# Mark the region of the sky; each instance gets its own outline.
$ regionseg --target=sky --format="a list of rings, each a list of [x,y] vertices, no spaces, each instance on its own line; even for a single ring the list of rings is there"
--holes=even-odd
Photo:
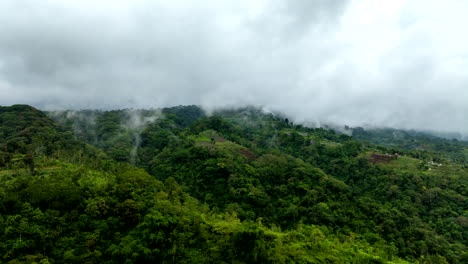
[[[75,1],[53,0],[0,0],[0,105],[30,104],[44,110],[67,109],[86,109],[144,108],[194,104],[210,109],[250,105],[262,107],[267,111],[281,111],[297,122],[345,124],[351,126],[387,127],[458,132],[468,136],[468,26],[468,0],[203,0],[85,0]]]

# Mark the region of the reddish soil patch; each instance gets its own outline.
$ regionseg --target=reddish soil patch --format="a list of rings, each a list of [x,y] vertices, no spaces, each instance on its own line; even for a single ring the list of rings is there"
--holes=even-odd
[[[200,146],[204,146],[206,147],[213,146],[213,144],[214,143],[205,141],[201,141],[199,142],[195,142],[195,145]]]
[[[215,136],[214,138],[215,142],[227,142],[227,141],[224,137],[220,136]]]
[[[391,161],[397,159],[397,155],[379,154],[374,154],[376,153],[372,154],[369,160],[371,163],[386,163]]]
[[[239,151],[241,155],[245,156],[249,162],[250,161],[251,161],[255,159],[256,157],[256,155],[251,151],[247,149],[240,149]]]

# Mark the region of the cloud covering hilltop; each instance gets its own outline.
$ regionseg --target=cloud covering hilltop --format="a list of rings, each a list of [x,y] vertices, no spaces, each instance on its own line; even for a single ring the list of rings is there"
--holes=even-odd
[[[428,0],[357,0],[353,1],[339,0],[184,1],[180,0],[162,1],[115,1],[2,0],[0,4],[0,104],[28,103],[44,109],[85,108],[157,107],[184,104],[198,104],[208,108],[253,104],[286,113],[298,121],[314,122],[322,121],[354,125],[391,126],[395,127],[468,132],[468,37],[466,33],[468,2],[453,0],[442,1]]]

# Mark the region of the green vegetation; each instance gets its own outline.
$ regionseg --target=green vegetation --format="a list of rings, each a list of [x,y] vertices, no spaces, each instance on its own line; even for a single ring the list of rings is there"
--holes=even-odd
[[[254,108],[218,111],[208,118],[196,105],[152,110],[73,111],[44,113],[28,106],[0,107],[0,263],[463,263],[467,263],[468,215],[467,201],[468,169],[456,152],[466,151],[465,142],[453,142],[446,148],[425,150],[401,147],[399,141],[388,147],[366,142],[322,128],[309,128],[294,124],[280,115],[266,114]],[[436,146],[443,139],[423,138],[426,146]],[[383,134],[378,137],[392,143]]]
[[[367,130],[358,127],[358,128],[349,129],[352,133],[354,138],[374,143],[380,145],[392,148],[404,149],[410,152],[413,150],[420,150],[418,151],[414,151],[413,154],[418,154],[419,158],[423,158],[427,159],[428,157],[440,159],[446,159],[460,164],[464,164],[468,163],[468,142],[455,139],[448,139],[437,137],[428,133],[413,131],[406,131],[387,128],[385,129],[373,129]]]

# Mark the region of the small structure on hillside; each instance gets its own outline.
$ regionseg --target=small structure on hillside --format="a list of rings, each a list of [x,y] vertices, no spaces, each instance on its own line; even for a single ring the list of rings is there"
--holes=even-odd
[[[426,163],[431,166],[435,166],[439,167],[442,166],[442,163],[436,163],[432,161],[430,161]]]

